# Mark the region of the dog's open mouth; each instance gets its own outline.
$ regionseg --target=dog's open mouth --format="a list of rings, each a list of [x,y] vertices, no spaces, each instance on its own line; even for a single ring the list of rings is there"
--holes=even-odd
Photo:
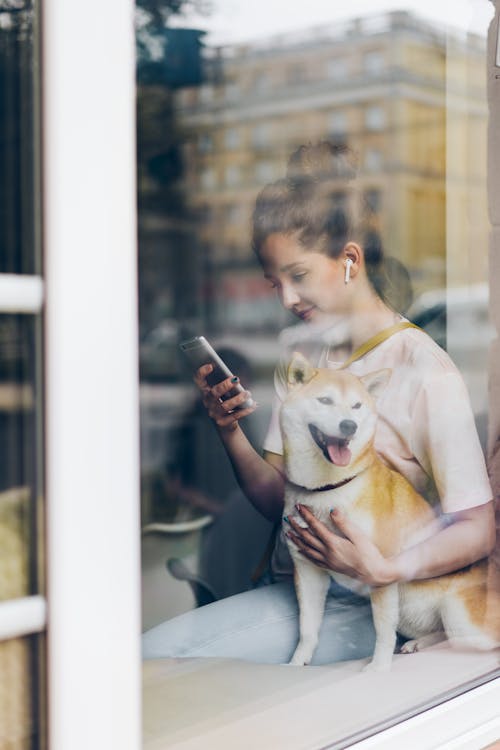
[[[324,433],[312,423],[308,425],[311,434],[314,440],[323,453],[325,458],[335,465],[342,466],[346,466],[350,463],[351,457],[351,452],[349,449],[349,440],[331,436]]]

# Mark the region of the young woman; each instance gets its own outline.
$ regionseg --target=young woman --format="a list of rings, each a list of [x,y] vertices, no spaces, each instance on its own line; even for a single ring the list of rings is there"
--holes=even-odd
[[[375,231],[362,220],[355,226],[346,207],[355,176],[354,160],[349,150],[324,143],[300,148],[290,160],[287,178],[265,187],[257,199],[253,223],[253,245],[265,276],[276,290],[282,304],[306,324],[334,321],[329,345],[304,347],[317,365],[336,368],[354,354],[348,369],[358,376],[387,367],[392,369],[390,382],[378,403],[377,451],[388,464],[403,474],[440,511],[434,534],[416,546],[388,560],[363,533],[336,511],[331,518],[340,535],[332,532],[304,507],[299,511],[309,528],[303,529],[290,518],[289,533],[304,555],[317,564],[346,574],[372,586],[431,577],[456,570],[488,555],[494,546],[495,532],[492,495],[466,389],[459,373],[447,355],[423,332],[414,328],[398,330],[359,358],[355,353],[365,343],[404,320],[388,302],[392,284]],[[228,656],[275,663],[288,662],[298,639],[297,607],[292,580],[292,566],[281,531],[272,555],[273,584],[209,605],[151,629],[144,637],[144,656]],[[284,472],[278,414],[286,389],[286,355],[275,373],[276,399],[262,457],[251,447],[238,423],[254,409],[236,410],[248,397],[247,392],[224,401],[220,398],[233,387],[230,378],[212,388],[205,382],[211,366],[201,367],[195,378],[209,416],[214,422],[245,495],[267,519],[280,523],[283,510]],[[375,636],[368,602],[333,584],[325,608],[325,618],[313,664],[371,655]]]

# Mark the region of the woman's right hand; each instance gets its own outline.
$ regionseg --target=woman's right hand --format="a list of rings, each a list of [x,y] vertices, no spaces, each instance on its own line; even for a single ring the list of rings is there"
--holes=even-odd
[[[212,387],[208,384],[206,378],[214,368],[210,363],[199,368],[194,377],[195,382],[202,394],[203,403],[210,417],[221,431],[231,431],[237,428],[239,420],[247,416],[255,410],[256,404],[244,409],[236,408],[252,396],[249,391],[244,391],[223,401],[222,397],[234,388],[235,384],[231,376]]]

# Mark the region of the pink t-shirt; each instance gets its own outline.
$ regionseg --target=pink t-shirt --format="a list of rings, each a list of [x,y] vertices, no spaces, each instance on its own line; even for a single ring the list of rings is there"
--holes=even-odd
[[[425,332],[409,327],[395,334],[346,368],[354,374],[361,376],[380,369],[391,368],[392,374],[389,383],[377,402],[378,420],[375,441],[376,451],[388,465],[401,473],[431,504],[440,506],[443,513],[451,513],[484,504],[491,500],[492,494],[467,390],[460,373],[447,354]],[[276,394],[270,425],[263,446],[266,451],[282,454],[282,442],[279,421],[279,410],[287,389],[286,382],[287,356],[275,370],[275,386]],[[324,346],[312,363],[316,366],[336,368],[342,364],[328,360],[328,347]]]

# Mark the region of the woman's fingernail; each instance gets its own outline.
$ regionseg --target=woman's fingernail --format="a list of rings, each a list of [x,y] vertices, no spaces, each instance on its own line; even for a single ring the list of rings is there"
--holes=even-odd
[[[234,376],[231,378],[231,382],[233,383],[237,383],[239,380],[240,379],[236,376]]]
[[[300,513],[301,509],[301,506],[298,502],[295,506],[298,512],[299,511]]]

